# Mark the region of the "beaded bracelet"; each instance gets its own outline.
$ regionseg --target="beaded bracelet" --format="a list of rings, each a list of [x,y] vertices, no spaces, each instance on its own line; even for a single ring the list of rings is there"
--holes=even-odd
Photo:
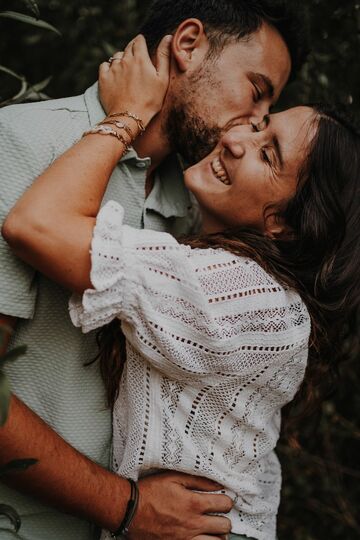
[[[132,521],[135,515],[137,508],[139,500],[139,492],[138,487],[136,482],[129,478],[128,480],[131,486],[131,491],[124,518],[123,519],[118,529],[112,533],[111,532],[111,537],[114,539],[118,538],[120,535],[125,536],[128,532]]]

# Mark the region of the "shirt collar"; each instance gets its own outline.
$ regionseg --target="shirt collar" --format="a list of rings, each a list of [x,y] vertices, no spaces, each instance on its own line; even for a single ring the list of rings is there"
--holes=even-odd
[[[183,171],[179,157],[175,154],[171,154],[162,162],[157,171],[153,188],[146,201],[146,208],[152,210],[156,211],[161,214],[166,218],[173,217],[186,217],[192,207],[192,203],[189,192],[185,186]]]

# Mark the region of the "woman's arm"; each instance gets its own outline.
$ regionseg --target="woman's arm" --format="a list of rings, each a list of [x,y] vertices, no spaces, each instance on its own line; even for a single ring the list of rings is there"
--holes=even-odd
[[[78,142],[57,160],[42,174],[19,200],[6,219],[2,229],[3,236],[18,256],[52,279],[73,291],[80,292],[91,287],[90,276],[90,245],[96,217],[111,174],[125,150],[125,145],[115,137],[109,135],[91,134]],[[99,79],[100,88],[109,114],[127,110],[137,114],[146,125],[161,108],[168,85],[169,71],[169,51],[170,37],[165,37],[159,47],[157,69],[152,63],[148,55],[145,40],[139,35],[126,49],[122,58],[114,61],[111,65],[105,63],[100,66]],[[125,121],[136,135],[138,128],[137,122],[130,118],[117,118]],[[126,132],[112,125],[117,132],[126,138]],[[146,94],[139,96],[139,88],[146,88]]]

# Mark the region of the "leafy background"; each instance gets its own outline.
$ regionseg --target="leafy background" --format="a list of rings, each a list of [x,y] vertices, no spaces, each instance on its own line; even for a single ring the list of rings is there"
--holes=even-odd
[[[121,49],[136,32],[149,4],[150,0],[38,0],[0,0],[0,103],[10,103],[17,94],[17,100],[43,98],[47,95],[54,98],[81,93],[96,80],[98,65],[115,51]],[[336,393],[322,405],[319,425],[315,429],[309,424],[302,427],[301,446],[297,451],[281,440],[278,454],[282,462],[284,479],[279,520],[279,540],[358,540],[360,536],[360,518],[358,512],[360,501],[360,430],[359,355],[354,348],[352,359],[341,367],[341,376]],[[308,8],[312,51],[300,77],[284,93],[279,104],[280,108],[313,101],[335,101],[351,105],[355,113],[360,113],[360,2],[355,0],[302,0]],[[2,13],[11,11],[42,19],[57,29],[29,19],[25,22]]]

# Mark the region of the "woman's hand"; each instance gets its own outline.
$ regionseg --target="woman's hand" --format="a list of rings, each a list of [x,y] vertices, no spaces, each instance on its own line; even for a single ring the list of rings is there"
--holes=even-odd
[[[160,43],[156,55],[156,65],[153,64],[149,56],[144,36],[139,35],[128,44],[124,52],[115,54],[111,63],[107,62],[101,64],[99,71],[99,78],[100,98],[107,115],[127,110],[140,117],[145,125],[161,110],[169,83],[170,57],[170,47],[172,36],[165,36]]]

